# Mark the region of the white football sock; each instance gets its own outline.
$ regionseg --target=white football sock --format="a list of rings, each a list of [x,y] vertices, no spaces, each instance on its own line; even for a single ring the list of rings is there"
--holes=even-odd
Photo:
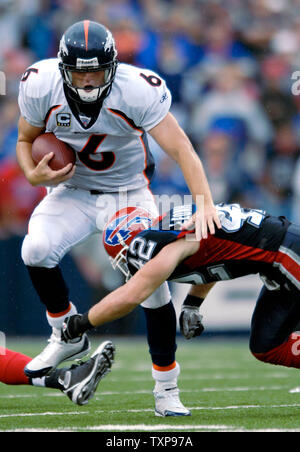
[[[68,317],[77,314],[77,310],[75,306],[71,301],[70,303],[70,309],[65,313],[64,314],[57,317],[58,316],[51,316],[46,310],[46,314],[49,325],[53,328],[60,330],[66,317]]]
[[[180,373],[180,367],[179,363],[176,362],[176,366],[172,369],[168,371],[159,371],[153,368],[152,369],[152,377],[154,378],[155,382],[155,386],[154,391],[158,391],[166,388],[169,387],[177,386],[177,379]]]
[[[33,386],[41,387],[45,387],[45,378],[47,377],[43,376],[45,377],[37,378],[33,378],[32,377],[31,382]]]

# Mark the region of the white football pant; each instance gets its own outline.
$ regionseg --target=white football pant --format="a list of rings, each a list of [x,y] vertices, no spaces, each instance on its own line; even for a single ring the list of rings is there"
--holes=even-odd
[[[51,190],[34,210],[29,222],[28,233],[25,237],[22,247],[22,258],[26,266],[53,268],[57,266],[63,257],[76,245],[82,242],[91,235],[103,230],[106,223],[117,210],[129,206],[140,206],[149,210],[156,217],[158,212],[153,195],[147,187],[132,191],[98,195],[92,195],[89,191],[63,185],[59,185]],[[168,303],[172,299],[166,282],[160,287],[141,306],[149,308],[158,308]]]

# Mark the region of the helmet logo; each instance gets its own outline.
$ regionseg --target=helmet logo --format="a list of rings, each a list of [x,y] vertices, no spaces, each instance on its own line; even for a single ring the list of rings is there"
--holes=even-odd
[[[112,33],[108,30],[107,29],[107,34],[105,44],[104,42],[104,47],[103,47],[105,52],[110,51],[112,47],[113,48],[115,55],[115,57],[117,53],[115,47],[115,42]]]
[[[151,227],[151,219],[146,216],[140,216],[135,213],[137,212],[133,212],[128,215],[124,215],[113,220],[107,227],[105,231],[105,243],[112,246],[116,246],[120,245],[120,236],[125,242],[132,234],[130,233],[134,232],[134,228],[130,230],[134,225],[138,225],[143,224],[147,227]]]
[[[76,68],[79,69],[92,68],[96,68],[99,66],[98,59],[99,58],[95,57],[90,59],[85,59],[77,58],[76,63]]]
[[[60,47],[59,45],[60,52],[58,53],[64,53],[62,54],[68,55],[69,53],[68,49],[66,45],[65,39],[65,35],[63,35],[60,42]]]

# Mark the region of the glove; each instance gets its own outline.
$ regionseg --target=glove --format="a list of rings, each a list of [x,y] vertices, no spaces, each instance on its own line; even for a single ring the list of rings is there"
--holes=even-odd
[[[61,333],[61,339],[66,342],[73,339],[80,337],[88,330],[93,328],[88,319],[88,313],[82,315],[78,314],[65,318],[62,328]]]
[[[183,335],[186,339],[190,339],[197,336],[200,336],[204,330],[204,325],[203,327],[202,320],[203,316],[199,313],[199,307],[193,306],[183,305],[181,311],[179,319],[180,330]]]

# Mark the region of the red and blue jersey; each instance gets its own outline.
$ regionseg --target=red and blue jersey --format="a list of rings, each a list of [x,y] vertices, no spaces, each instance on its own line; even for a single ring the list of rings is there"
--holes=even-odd
[[[216,229],[215,235],[209,234],[207,239],[200,240],[198,251],[180,263],[168,279],[171,281],[195,284],[201,284],[232,279],[250,274],[260,274],[269,288],[275,288],[290,281],[300,289],[300,259],[296,242],[300,245],[300,228],[296,228],[298,232],[294,234],[293,244],[285,245],[287,232],[291,224],[285,217],[277,217],[270,215],[265,211],[243,208],[237,204],[222,204],[217,206],[222,229]],[[178,206],[162,217],[157,226],[141,232],[132,242],[127,253],[127,262],[129,269],[132,274],[146,262],[156,256],[163,247],[172,242],[184,237],[188,240],[193,240],[193,231],[182,231],[181,226],[193,213],[195,209],[191,206]]]

